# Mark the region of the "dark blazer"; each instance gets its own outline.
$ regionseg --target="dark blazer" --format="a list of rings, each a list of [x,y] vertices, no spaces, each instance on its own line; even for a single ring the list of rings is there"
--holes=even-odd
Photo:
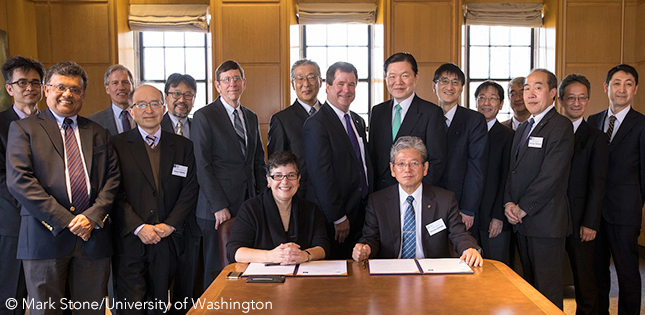
[[[453,193],[438,187],[423,184],[422,199],[422,220],[421,225],[424,256],[430,258],[452,257],[448,241],[450,240],[459,254],[469,248],[480,249],[475,240],[466,230],[459,214],[459,209]],[[399,189],[397,184],[374,193],[369,198],[366,211],[365,224],[363,230],[363,236],[359,242],[370,246],[371,250],[370,258],[382,258],[387,259],[398,258],[401,247],[401,221]],[[431,236],[425,226],[441,219],[447,228]]]
[[[486,122],[484,116],[480,113],[457,105],[456,111],[447,133],[447,165],[438,186],[454,192],[459,204],[459,208],[463,211],[477,215],[484,188],[488,155],[488,135]]]
[[[645,116],[631,108],[625,117],[609,146],[609,159],[606,192],[603,206],[602,217],[609,223],[617,225],[641,225],[642,219],[642,209],[645,198]],[[604,124],[607,114],[606,110],[588,117],[588,123],[602,131],[604,130]]]
[[[256,249],[271,250],[283,243],[289,242],[289,238],[284,230],[279,211],[270,190],[245,202],[240,209],[233,225],[227,245],[227,253],[229,262],[235,262],[235,253],[239,248],[244,247]],[[329,252],[329,242],[325,226],[325,219],[318,206],[304,199],[294,196],[292,200],[291,215],[291,222],[296,222],[295,226],[289,228],[295,235],[295,243],[299,245],[302,250],[320,245],[328,256]]]
[[[0,235],[18,237],[20,226],[20,205],[14,197],[10,193],[7,187],[6,180],[6,163],[5,154],[7,150],[7,136],[9,131],[9,127],[12,121],[19,120],[19,117],[12,107],[0,113],[0,210]]]
[[[20,230],[18,253],[18,259],[49,259],[63,257],[70,254],[76,245],[77,238],[66,227],[76,214],[71,212],[71,206],[65,181],[64,143],[58,125],[51,111],[47,109],[41,113],[12,123],[9,130],[7,154],[7,185],[10,191],[22,206],[21,213],[22,218]],[[109,257],[112,253],[109,224],[107,220],[115,196],[118,190],[120,177],[116,152],[111,145],[109,133],[99,125],[79,115],[77,120],[84,160],[88,173],[91,187],[90,207],[82,213],[99,227],[93,231],[89,240],[81,245],[90,257],[99,258]]]
[[[169,116],[170,114],[166,112],[163,117],[161,122],[161,126],[162,130],[175,134],[175,130],[172,121]],[[188,117],[188,125],[190,129],[192,126],[192,119]]]
[[[144,244],[133,234],[136,228],[143,224],[155,224],[164,223],[177,229],[169,236],[174,239],[182,234],[184,225],[188,217],[194,214],[198,192],[198,188],[192,141],[168,132],[163,131],[159,140],[160,157],[159,174],[159,179],[160,190],[154,182],[153,174],[146,149],[146,145],[137,127],[131,130],[118,135],[113,138],[114,147],[119,156],[120,168],[122,176],[120,190],[116,200],[112,216],[116,229],[117,249],[122,250],[129,255],[137,255],[141,256],[145,254]],[[186,177],[172,175],[175,165],[188,167]],[[184,242],[174,242],[179,245]]]
[[[303,127],[305,120],[309,118],[309,114],[305,110],[303,106],[296,100],[292,105],[278,112],[271,117],[268,135],[267,156],[269,157],[274,153],[280,151],[290,151],[299,158],[299,168],[301,175],[301,185],[298,192],[298,196],[302,198],[306,198],[306,185],[308,178],[308,172],[306,168],[306,161],[303,136]]]
[[[191,137],[194,143],[196,164],[199,169],[197,176],[200,187],[196,214],[198,218],[214,221],[214,213],[228,207],[232,216],[236,216],[239,208],[245,200],[262,192],[266,189],[267,185],[263,146],[260,137],[258,119],[255,113],[241,105],[245,125],[247,141],[246,156],[242,154],[236,133],[226,110],[219,97],[215,101],[195,113],[191,127]]]
[[[573,128],[570,120],[558,114],[555,107],[548,111],[529,136],[542,138],[542,148],[527,147],[516,157],[517,148],[523,131],[529,124],[523,124],[516,130],[511,151],[511,165],[505,188],[504,205],[508,202],[514,202],[528,215],[523,218],[523,223],[514,225],[514,230],[523,235],[531,237],[539,237],[558,238],[567,236],[572,230],[567,194],[567,190],[571,159],[573,154],[574,144]]]
[[[112,109],[112,104],[105,109],[95,113],[87,117],[100,125],[104,128],[108,130],[112,136],[117,135],[118,131],[114,117],[114,113]]]
[[[305,122],[304,131],[305,153],[309,175],[307,186],[307,199],[319,205],[325,215],[327,222],[331,224],[346,215],[350,223],[350,235],[357,235],[362,228],[364,217],[364,209],[362,203],[361,176],[365,176],[362,162],[357,159],[344,125],[329,104],[325,103],[316,114],[312,116]],[[350,111],[351,117],[362,140],[365,147],[365,162],[368,173],[367,182],[370,188],[373,176],[370,158],[367,148],[364,120],[358,115]]]
[[[510,159],[512,142],[514,133],[512,129],[506,127],[496,121],[488,133],[488,138],[489,156],[488,160],[485,184],[478,216],[475,221],[479,223],[480,230],[487,231],[490,223],[493,218],[503,221],[503,230],[510,230],[510,225],[504,213],[504,191],[510,165]]]
[[[501,124],[506,127],[512,130],[513,130],[512,125],[513,125],[512,121],[513,121],[512,117],[511,119],[509,119],[500,123]]]
[[[428,173],[424,179],[424,183],[431,185],[436,185],[444,172],[446,165],[446,140],[445,133],[446,127],[442,110],[437,105],[422,99],[415,95],[409,108],[402,122],[396,137],[397,139],[403,136],[416,136],[422,139],[426,145],[428,153],[429,169]],[[392,141],[392,109],[394,105],[394,100],[389,100],[373,107],[370,120],[370,140],[368,144],[375,174],[375,191],[396,184],[396,180],[391,175],[389,164],[390,149],[395,141]]]

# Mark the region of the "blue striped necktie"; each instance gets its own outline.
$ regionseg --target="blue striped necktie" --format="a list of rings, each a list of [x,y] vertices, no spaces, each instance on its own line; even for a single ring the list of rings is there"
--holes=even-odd
[[[72,206],[76,209],[69,209],[80,213],[87,209],[89,206],[89,196],[87,187],[86,176],[79,148],[72,125],[73,124],[73,120],[69,118],[65,118],[62,126],[65,132],[65,152],[67,160],[67,167],[72,197]]]
[[[406,259],[415,258],[416,254],[416,232],[415,213],[413,205],[414,200],[414,196],[408,196],[406,200],[408,205],[405,214],[404,218],[403,235],[403,247],[402,254],[401,258]]]

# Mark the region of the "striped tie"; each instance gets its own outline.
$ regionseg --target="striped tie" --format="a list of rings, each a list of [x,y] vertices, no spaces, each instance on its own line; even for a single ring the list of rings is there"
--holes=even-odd
[[[609,119],[609,124],[607,132],[606,131],[608,142],[611,142],[614,128],[616,119],[617,119],[615,115],[611,115]]]
[[[416,254],[416,231],[415,214],[413,206],[414,196],[408,196],[406,200],[408,205],[405,214],[404,218],[403,235],[403,247],[402,254],[401,258],[406,259],[415,258]]]
[[[178,121],[176,127],[176,134],[182,136],[183,136],[183,132],[182,127],[183,125],[181,121]]]
[[[234,117],[234,126],[240,145],[243,156],[246,156],[246,151],[245,134],[245,130],[243,126],[237,109],[235,109],[233,113]]]
[[[153,150],[155,147],[156,136],[146,135],[147,136],[145,138],[147,143]]]
[[[70,182],[70,187],[72,195],[72,206],[76,209],[70,209],[73,211],[77,211],[77,213],[81,213],[89,207],[89,197],[85,172],[79,148],[72,125],[73,121],[69,118],[65,118],[62,126],[65,132],[65,152],[67,160],[67,169]]]

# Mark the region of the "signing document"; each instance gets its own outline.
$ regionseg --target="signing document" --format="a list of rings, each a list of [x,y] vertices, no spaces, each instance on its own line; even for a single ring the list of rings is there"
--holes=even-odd
[[[438,259],[417,259],[417,263],[418,262],[424,274],[456,274],[473,273],[473,270],[463,261],[458,258],[440,258]]]
[[[299,264],[297,276],[348,276],[347,267],[347,260],[321,260],[319,261],[312,261],[304,263]]]
[[[421,273],[414,259],[370,259],[369,262],[369,271],[371,275],[387,275],[410,274],[419,274]]]

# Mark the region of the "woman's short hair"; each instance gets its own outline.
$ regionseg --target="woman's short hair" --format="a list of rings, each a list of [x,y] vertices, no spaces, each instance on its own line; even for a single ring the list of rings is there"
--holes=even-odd
[[[271,174],[271,171],[281,166],[285,166],[289,165],[293,166],[299,175],[299,159],[292,153],[288,151],[279,151],[272,154],[267,161],[266,166],[267,175]]]

